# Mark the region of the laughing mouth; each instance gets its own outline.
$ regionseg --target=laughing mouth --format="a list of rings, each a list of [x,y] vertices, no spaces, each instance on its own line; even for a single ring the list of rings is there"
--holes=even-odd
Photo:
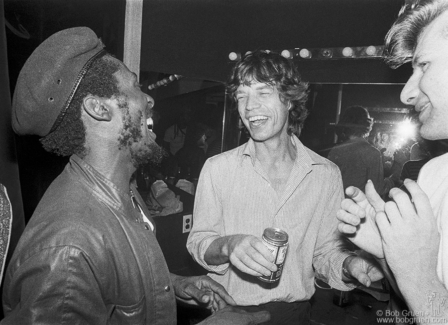
[[[268,118],[265,116],[253,116],[248,119],[251,124],[255,125],[259,125],[265,122]]]
[[[147,119],[146,122],[148,130],[153,131],[153,120],[151,117]]]

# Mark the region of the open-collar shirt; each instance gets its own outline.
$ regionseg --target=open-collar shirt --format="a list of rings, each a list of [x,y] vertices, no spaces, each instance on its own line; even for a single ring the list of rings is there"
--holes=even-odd
[[[267,174],[255,156],[255,147],[252,138],[244,145],[209,159],[202,169],[196,194],[192,230],[188,239],[187,246],[194,259],[207,270],[212,278],[223,285],[239,305],[256,305],[273,301],[284,301],[288,302],[309,300],[315,291],[314,282],[315,276],[326,281],[331,287],[341,290],[348,290],[352,288],[341,280],[342,263],[350,253],[346,251],[337,228],[336,213],[343,198],[342,182],[339,170],[334,164],[303,146],[297,137],[292,136],[292,141],[297,153],[289,178],[283,192],[279,196],[270,182]],[[211,243],[219,237],[237,234],[246,234],[261,237],[264,229],[269,227],[280,228],[289,234],[289,247],[282,275],[278,285],[266,284],[255,277],[241,272],[228,263],[220,265],[208,265],[204,260],[204,255]]]

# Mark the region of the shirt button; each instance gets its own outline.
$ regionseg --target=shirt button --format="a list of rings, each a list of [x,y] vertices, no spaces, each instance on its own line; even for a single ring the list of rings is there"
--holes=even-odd
[[[164,289],[167,293],[168,292],[170,291],[170,286],[165,286]]]
[[[139,223],[139,219],[137,218],[134,220],[138,223]]]
[[[148,230],[151,228],[146,224],[145,225],[145,229]]]

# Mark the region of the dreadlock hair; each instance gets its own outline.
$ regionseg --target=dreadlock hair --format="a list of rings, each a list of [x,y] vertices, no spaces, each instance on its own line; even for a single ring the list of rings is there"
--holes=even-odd
[[[94,61],[92,65],[83,78],[75,94],[59,127],[51,133],[40,139],[44,149],[49,152],[55,153],[61,156],[68,156],[74,154],[84,157],[87,153],[87,149],[85,146],[86,130],[83,122],[81,118],[83,99],[88,95],[95,95],[101,97],[110,98],[115,95],[119,95],[118,82],[113,74],[120,69],[119,63],[111,59],[111,56],[106,55]]]
[[[276,53],[258,50],[247,55],[238,62],[233,68],[227,84],[227,90],[232,99],[236,101],[235,93],[240,85],[249,85],[254,82],[265,83],[276,87],[280,95],[280,100],[285,104],[290,103],[288,133],[289,135],[294,134],[299,136],[308,112],[305,105],[308,97],[308,84],[302,81],[299,73],[293,62]]]
[[[400,11],[397,19],[385,37],[385,59],[387,64],[393,68],[397,68],[407,62],[411,61],[420,36],[424,29],[445,11],[448,9],[448,1],[442,0],[417,0],[412,3],[408,3],[403,6]]]

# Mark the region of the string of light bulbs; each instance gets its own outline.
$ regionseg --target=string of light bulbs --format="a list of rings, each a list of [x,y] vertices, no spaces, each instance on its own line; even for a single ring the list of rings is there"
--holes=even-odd
[[[151,83],[148,87],[148,90],[152,90],[157,88],[161,86],[165,86],[170,83],[176,80],[183,78],[183,76],[179,75],[173,74],[152,84]]]

